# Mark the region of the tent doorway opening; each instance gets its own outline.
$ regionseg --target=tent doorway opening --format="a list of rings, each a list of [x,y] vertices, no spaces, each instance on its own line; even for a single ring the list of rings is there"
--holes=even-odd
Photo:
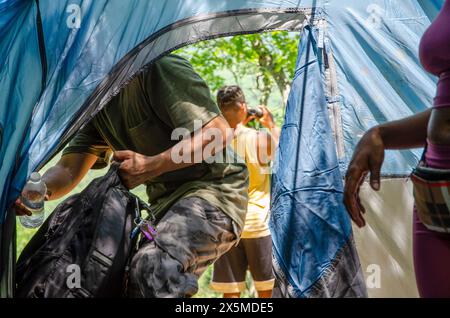
[[[189,61],[197,72],[207,83],[211,91],[213,101],[218,91],[224,85],[238,85],[243,89],[248,106],[254,108],[260,105],[266,105],[270,110],[278,127],[282,126],[288,94],[294,73],[298,50],[299,32],[275,31],[271,32],[238,35],[208,40],[186,46],[171,53],[181,56]],[[16,225],[17,236],[16,255],[18,256],[37,230],[24,228],[18,221]],[[196,297],[218,297],[219,295],[208,288],[212,273],[211,265],[199,280],[199,291]],[[108,167],[100,169],[91,170],[69,195],[81,192],[92,180],[103,175],[108,171]],[[255,297],[256,293],[250,273],[247,273],[246,283],[249,287],[247,291],[243,293],[243,297]],[[53,158],[42,167],[39,172],[43,174],[50,168],[56,164],[61,157],[63,151],[59,151]],[[45,208],[47,216],[63,201],[70,195],[48,202]],[[131,191],[143,200],[147,199],[145,186],[141,185]],[[258,129],[265,129],[255,121],[251,121],[248,126]]]
[[[103,108],[123,87],[128,82],[145,67],[167,53],[191,44],[206,40],[227,36],[258,33],[278,30],[293,31],[301,31],[313,17],[315,9],[296,7],[294,8],[267,8],[242,9],[199,15],[179,20],[153,33],[142,42],[129,51],[124,57],[117,61],[89,95],[83,97],[83,105],[76,106],[63,102],[68,112],[65,116],[67,120],[59,129],[42,128],[32,140],[49,139],[46,131],[56,133],[51,136],[52,142],[45,145],[41,143],[39,147],[32,146],[26,136],[19,143],[18,147],[27,147],[30,151],[25,151],[25,155],[17,154],[16,163],[12,162],[13,175],[14,179],[9,180],[9,187],[13,193],[5,193],[4,201],[13,202],[11,198],[16,198],[30,171],[42,171],[51,164],[52,160],[57,160],[58,155],[71,138]],[[7,216],[1,226],[0,232],[1,236],[0,249],[2,257],[0,271],[0,296],[5,297],[12,297],[14,286],[14,265],[17,253],[24,246],[23,242],[16,245],[15,220],[15,215],[12,209],[5,210],[0,213]],[[43,73],[47,74],[47,62],[51,65],[52,61],[46,60],[46,35],[38,22],[35,27],[40,30],[39,46],[40,58]],[[42,107],[40,102],[35,104],[29,119],[41,108],[45,112],[55,113],[56,109]],[[47,85],[42,84],[41,97]],[[33,124],[37,126],[46,125],[46,122]],[[42,104],[51,105],[45,102],[43,97]],[[19,185],[11,188],[11,184]]]

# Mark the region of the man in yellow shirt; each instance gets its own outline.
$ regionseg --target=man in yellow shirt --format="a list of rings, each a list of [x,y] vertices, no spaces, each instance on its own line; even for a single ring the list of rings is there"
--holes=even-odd
[[[250,113],[248,109],[242,89],[238,86],[226,86],[219,90],[217,97],[217,102],[225,118],[234,130],[234,138],[232,145],[236,153],[245,160],[249,173],[249,196],[247,216],[239,244],[221,257],[215,262],[211,289],[223,293],[225,298],[239,298],[241,292],[245,290],[245,279],[247,268],[251,272],[259,298],[271,298],[274,284],[274,278],[272,270],[272,242],[268,225],[270,206],[270,164],[279,140],[280,130],[276,125],[270,112],[266,107],[259,107],[260,117]],[[257,119],[266,130],[259,131],[245,126],[252,119]]]

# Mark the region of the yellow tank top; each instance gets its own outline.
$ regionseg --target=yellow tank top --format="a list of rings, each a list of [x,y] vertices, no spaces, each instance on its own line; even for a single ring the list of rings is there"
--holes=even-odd
[[[268,228],[270,205],[270,169],[269,165],[261,165],[258,159],[257,144],[257,140],[258,132],[253,129],[245,127],[239,127],[235,137],[232,143],[232,147],[239,156],[245,160],[249,173],[249,187],[248,192],[249,196],[248,207],[244,228],[241,237],[244,238],[255,238],[264,237],[270,235],[269,226]]]

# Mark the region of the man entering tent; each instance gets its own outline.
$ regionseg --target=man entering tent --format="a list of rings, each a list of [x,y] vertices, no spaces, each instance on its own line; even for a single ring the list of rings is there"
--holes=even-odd
[[[136,77],[72,139],[58,163],[44,174],[43,178],[47,186],[49,201],[59,198],[70,192],[93,166],[108,163],[107,153],[114,152],[113,160],[121,162],[119,170],[124,185],[130,189],[142,184],[146,185],[150,203],[157,220],[157,239],[153,241],[143,241],[139,250],[132,260],[128,293],[130,297],[184,297],[194,295],[197,291],[197,279],[210,264],[236,244],[244,224],[247,202],[248,175],[244,162],[238,160],[220,162],[196,157],[197,153],[204,154],[203,150],[213,142],[204,137],[206,131],[211,129],[226,137],[229,127],[210,95],[208,87],[187,61],[175,55],[170,55],[160,59]],[[227,145],[231,138],[223,138],[221,143],[215,147],[216,153],[224,153],[233,158],[234,153]],[[188,138],[179,141],[172,138],[173,130],[181,128],[188,132]],[[180,162],[173,159],[174,149],[184,149],[183,157],[189,159]],[[19,201],[17,207],[18,214],[25,213]]]
[[[246,127],[247,123],[255,117],[248,110],[243,91],[239,86],[229,86],[221,88],[217,95],[217,102],[224,116],[234,131],[233,147],[237,154],[245,159],[249,172],[249,197],[247,217],[239,245],[234,247],[215,262],[211,289],[223,293],[225,298],[233,298],[240,297],[240,293],[245,290],[245,278],[248,267],[254,279],[254,284],[260,298],[268,298],[272,296],[272,290],[274,286],[274,276],[272,270],[272,240],[268,226],[270,203],[270,161],[272,160],[274,151],[279,141],[280,131],[276,125],[270,112],[266,107],[260,107],[261,113],[256,118],[270,133],[262,132]]]

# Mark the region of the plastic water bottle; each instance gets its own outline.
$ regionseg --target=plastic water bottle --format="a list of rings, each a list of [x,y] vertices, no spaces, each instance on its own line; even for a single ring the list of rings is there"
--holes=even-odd
[[[32,173],[21,194],[21,203],[33,214],[30,216],[26,215],[24,216],[20,216],[20,221],[22,225],[26,228],[36,228],[40,226],[44,221],[45,217],[44,202],[47,189],[46,185],[39,173],[35,172]]]

